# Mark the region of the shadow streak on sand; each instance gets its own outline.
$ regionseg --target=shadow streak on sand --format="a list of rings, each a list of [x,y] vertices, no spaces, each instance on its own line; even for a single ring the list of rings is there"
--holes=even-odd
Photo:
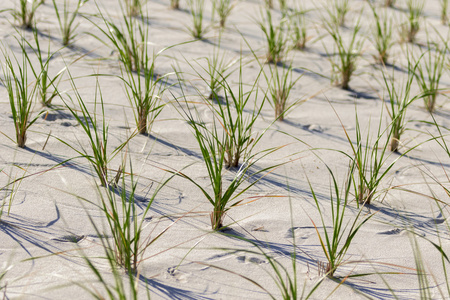
[[[303,189],[297,186],[299,184],[289,184],[289,182],[295,182],[296,180],[295,178],[291,178],[287,179],[285,175],[276,174],[274,171],[269,174],[266,172],[255,174],[259,172],[264,168],[254,165],[248,170],[248,176],[247,180],[252,183],[259,180],[259,185],[267,186],[271,185],[276,187],[282,189],[287,192],[287,195],[301,195],[306,197],[311,200],[313,196],[310,189]],[[316,193],[317,198],[325,200],[329,198],[329,196],[324,196]]]
[[[63,158],[59,156],[41,151],[25,147],[24,149],[43,158],[45,158],[52,161],[56,163],[56,165],[50,169],[53,169],[59,166],[64,167],[69,167],[69,168],[83,173],[92,176],[92,174],[89,170],[88,168],[82,167],[79,166],[70,162],[70,161],[75,158]]]
[[[180,146],[178,146],[174,144],[164,140],[160,138],[155,137],[149,134],[146,134],[146,136],[155,142],[157,142],[167,147],[177,151],[177,152],[180,151],[185,154],[189,156],[197,158],[201,160],[203,160],[203,158],[200,154],[196,152]]]
[[[144,288],[149,289],[152,294],[156,294],[165,298],[180,300],[204,300],[217,299],[214,297],[210,297],[199,294],[192,291],[171,286],[164,284],[159,281],[154,279],[150,279],[140,274],[139,278],[140,282],[144,285]]]
[[[383,232],[378,234],[398,234],[405,230],[410,231],[420,236],[434,236],[443,239],[450,240],[450,235],[441,234],[446,231],[445,219],[440,212],[435,218],[425,216],[408,211],[381,207],[376,207],[373,205],[369,205],[368,209],[376,212],[376,216],[382,222],[392,225],[395,229],[389,232],[393,233]],[[436,231],[438,227],[442,227],[442,230]]]
[[[0,231],[7,235],[12,239],[32,258],[34,257],[29,251],[24,243],[27,242],[52,254],[62,250],[49,243],[42,238],[38,238],[43,234],[51,235],[55,232],[48,229],[48,228],[58,221],[60,217],[58,209],[57,210],[57,215],[55,219],[45,224],[38,222],[34,222],[21,217],[11,214],[8,216],[3,216],[0,222]]]
[[[373,297],[372,299],[386,300],[389,299],[395,299],[412,300],[417,299],[418,289],[403,289],[387,288],[383,288],[369,287],[369,283],[368,285],[367,282],[360,283],[356,283],[355,280],[346,280],[343,284],[358,292],[362,293],[365,297]],[[338,278],[333,279],[336,283],[341,284],[342,279]],[[400,293],[402,295],[397,295]]]

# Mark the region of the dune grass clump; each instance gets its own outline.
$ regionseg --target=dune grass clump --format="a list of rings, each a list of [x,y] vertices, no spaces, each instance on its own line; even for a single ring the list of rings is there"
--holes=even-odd
[[[105,216],[107,223],[107,227],[100,227],[92,216],[88,215],[90,222],[93,226],[105,253],[105,260],[110,268],[114,279],[113,284],[106,280],[105,273],[98,268],[95,261],[82,253],[82,257],[93,272],[105,291],[109,299],[141,299],[143,294],[138,290],[141,271],[139,265],[151,256],[145,252],[178,221],[174,222],[152,237],[153,232],[144,232],[146,225],[146,217],[154,200],[162,188],[170,181],[171,177],[163,181],[146,199],[145,205],[139,205],[137,192],[138,180],[136,180],[130,159],[130,172],[125,172],[125,163],[118,177],[121,183],[107,188],[105,197],[103,190],[97,190],[101,200],[100,204],[95,203],[91,200],[74,195],[81,200],[98,206]],[[98,289],[92,289],[80,284],[80,286],[97,299],[105,299]],[[150,299],[149,289],[146,289],[146,298]]]
[[[297,105],[299,104],[300,100],[290,101],[291,92],[295,85],[301,77],[301,75],[297,76],[297,78],[293,79],[293,72],[292,61],[288,65],[284,65],[284,64],[280,67],[276,65],[269,65],[270,74],[264,73],[265,78],[268,85],[268,92],[266,97],[268,98],[270,105],[274,108],[275,116],[275,120],[283,121],[288,112]]]
[[[374,5],[370,5],[375,21],[375,25],[372,31],[373,43],[378,53],[377,60],[383,64],[386,64],[388,59],[390,50],[393,45],[392,26],[392,21],[385,10],[381,16],[377,11]]]
[[[57,97],[58,93],[57,89],[62,77],[66,70],[66,66],[54,75],[50,75],[49,70],[52,59],[58,54],[59,50],[52,52],[50,48],[50,42],[46,51],[42,49],[40,43],[37,30],[33,30],[34,44],[27,40],[24,40],[25,42],[32,51],[39,63],[38,67],[33,66],[32,62],[32,58],[23,44],[21,46],[22,51],[27,60],[28,60],[29,66],[37,82],[37,97],[43,106],[48,108],[52,107],[52,102],[55,97]]]
[[[146,45],[144,51],[142,54],[142,63],[137,65],[136,66],[136,73],[126,68],[122,72],[120,78],[124,83],[127,97],[130,103],[133,108],[133,112],[138,133],[143,134],[150,134],[153,123],[159,114],[160,114],[164,106],[161,97],[166,87],[166,83],[167,75],[159,76],[155,73],[155,62],[158,55],[166,49],[162,49],[159,53],[151,55],[148,52],[147,46]]]
[[[180,5],[179,7],[179,0],[170,0],[170,8],[173,9],[177,9],[175,10],[179,9]]]
[[[293,44],[293,48],[299,50],[303,50],[306,48],[306,44],[309,39],[307,32],[307,28],[308,24],[306,16],[307,11],[302,8],[301,3],[299,3],[297,8],[295,8],[288,14],[290,31],[290,39]]]
[[[233,153],[240,153],[238,149],[229,149],[234,145],[248,147],[248,144],[252,143],[251,128],[241,116],[245,105],[241,105],[247,100],[231,95],[232,101],[216,106],[208,102],[204,104],[213,114],[212,124],[207,124],[201,119],[201,115],[191,100],[185,95],[183,85],[179,84],[182,92],[181,101],[174,96],[175,101],[180,105],[176,108],[190,126],[193,134],[198,143],[210,184],[208,189],[193,178],[179,171],[167,170],[173,174],[185,178],[199,188],[202,193],[213,206],[213,210],[210,214],[211,226],[213,230],[220,230],[224,228],[224,217],[229,210],[236,206],[246,204],[245,199],[237,200],[246,191],[258,182],[264,175],[263,173],[278,166],[274,165],[252,172],[251,168],[261,159],[279,148],[270,149],[244,157],[243,163],[235,171],[230,171],[231,181],[226,179],[224,172],[226,164],[236,161],[236,155],[231,155],[229,150],[238,151]],[[238,120],[226,115],[232,112],[231,103],[239,105],[234,113],[238,114]],[[253,114],[249,120],[251,124],[257,118]],[[177,72],[179,82],[182,82],[181,75]],[[238,96],[244,95],[240,88]],[[246,202],[253,202],[256,198],[252,198]],[[255,137],[255,143],[261,138]],[[242,103],[233,102],[236,100]]]
[[[227,20],[231,13],[231,12],[235,5],[231,0],[214,0],[214,9],[217,14],[219,17],[219,24],[221,28],[224,28]]]
[[[112,188],[106,189],[106,200],[102,196],[101,208],[105,215],[108,223],[108,228],[112,234],[114,248],[114,260],[117,264],[125,269],[129,274],[136,274],[140,263],[144,258],[145,251],[165,233],[169,229],[171,225],[154,237],[144,235],[143,231],[146,217],[152,204],[161,188],[171,179],[166,180],[153,191],[153,193],[146,203],[141,213],[138,213],[136,189],[138,182],[134,178],[133,170],[130,166],[130,186],[126,185],[125,178],[125,169],[121,173],[121,182],[117,197],[116,191]],[[102,236],[107,236],[109,232],[104,232]]]
[[[198,71],[196,66],[195,66],[187,60],[186,61],[192,68],[200,79],[205,82],[208,87],[207,99],[210,100],[220,101],[219,93],[224,87],[224,82],[227,78],[233,74],[235,70],[234,66],[239,61],[236,59],[227,59],[226,53],[220,50],[220,35],[219,37],[218,47],[214,47],[212,55],[195,61],[200,68],[207,74],[206,76],[202,74]],[[206,67],[199,62],[202,61],[205,60],[207,65]]]
[[[232,75],[234,71],[234,66],[238,60],[233,59],[231,60],[226,60],[226,56],[225,53],[220,53],[219,47],[216,47],[211,57],[207,58],[207,64],[208,66],[206,71],[208,75],[209,79],[208,85],[209,89],[209,94],[208,99],[213,100],[219,101],[219,92],[223,89],[224,85],[224,81],[226,81],[228,77]]]
[[[19,0],[19,8],[12,9],[12,15],[15,20],[19,23],[19,26],[25,29],[32,29],[35,25],[35,15],[36,11],[43,2],[42,0]]]
[[[422,0],[406,0],[407,8],[407,21],[401,25],[401,31],[400,33],[402,40],[410,43],[414,43],[416,36],[420,29],[420,19],[422,15],[425,2]]]
[[[118,22],[100,12],[97,2],[96,3],[99,12],[98,15],[102,23],[107,26],[105,30],[101,25],[89,18],[87,19],[91,22],[98,28],[106,39],[111,45],[104,41],[102,37],[92,34],[90,35],[92,36],[108,47],[112,47],[118,54],[119,59],[127,70],[135,72],[140,68],[142,68],[143,61],[147,50],[148,42],[148,29],[145,25],[145,22],[140,22],[137,17],[129,16],[123,11],[122,18],[123,24],[119,26]]]
[[[201,40],[204,36],[208,29],[208,28],[204,26],[204,0],[188,0],[188,4],[192,19],[192,27],[188,27],[187,29],[194,39]]]
[[[360,205],[371,205],[382,179],[386,176],[388,171],[392,168],[394,164],[389,165],[387,169],[383,169],[386,161],[388,142],[384,143],[381,140],[384,133],[381,128],[381,122],[378,126],[377,134],[373,140],[369,133],[370,126],[365,138],[364,137],[359,124],[358,116],[356,116],[356,147],[347,136],[350,145],[353,153],[353,162],[352,166],[355,171],[354,183],[355,197]]]
[[[40,114],[32,117],[32,109],[36,95],[37,95],[38,83],[37,81],[30,81],[29,76],[30,62],[27,55],[22,55],[20,61],[14,54],[10,54],[5,48],[2,49],[3,59],[2,68],[3,78],[1,78],[1,82],[7,90],[15,131],[16,138],[15,141],[20,148],[25,148],[27,137],[27,131],[32,124],[37,120]],[[18,42],[20,43],[22,50],[25,46],[25,41],[23,40]]]
[[[272,19],[272,14],[269,8],[265,10],[265,14],[262,10],[261,12],[261,20],[258,20],[257,23],[262,31],[264,35],[267,45],[267,62],[276,64],[281,61],[284,57],[288,49],[287,45],[289,37],[288,26],[288,21],[285,16],[278,22]]]
[[[77,4],[72,12],[69,11],[69,0],[64,0],[63,7],[61,11],[55,0],[52,0],[53,5],[57,18],[62,38],[62,44],[65,46],[69,45],[76,36],[74,32],[78,25],[74,24],[76,18],[79,10],[88,0],[78,0]]]
[[[393,152],[398,152],[401,138],[401,136],[404,132],[406,128],[405,118],[407,109],[411,103],[412,103],[422,95],[411,96],[411,89],[417,65],[408,64],[408,76],[406,81],[400,89],[395,86],[395,81],[394,74],[389,78],[383,73],[384,84],[388,95],[389,105],[387,105],[389,115],[391,120],[390,129],[390,150]]]
[[[325,11],[326,10],[328,17],[328,21],[336,26],[344,26],[345,24],[345,20],[346,16],[350,10],[350,5],[349,0],[328,0],[324,7]]]
[[[209,79],[203,76],[196,70],[197,75],[208,85],[211,91],[221,89],[225,92],[222,100],[218,97],[217,92],[213,92],[213,97],[204,97],[201,92],[197,93],[200,95],[219,121],[225,132],[224,140],[220,142],[221,150],[225,151],[224,162],[226,168],[234,168],[238,167],[241,159],[247,160],[251,155],[252,150],[265,132],[265,130],[259,135],[255,135],[253,131],[253,127],[259,116],[264,105],[266,99],[263,99],[262,103],[253,102],[253,107],[251,106],[253,99],[258,99],[258,83],[262,72],[262,68],[253,84],[246,91],[246,86],[243,80],[243,64],[242,55],[239,60],[239,78],[236,87],[230,83],[227,79],[230,73],[217,73],[217,71],[225,71],[225,66],[222,59],[218,65],[218,69],[214,67],[209,63],[208,69],[202,68],[207,72]],[[226,67],[226,70],[237,62],[233,61]]]
[[[423,94],[423,97],[426,110],[431,113],[434,112],[436,104],[436,99],[440,92],[439,86],[442,76],[444,73],[444,69],[447,51],[447,46],[442,46],[428,39],[427,44],[428,50],[419,57],[417,58],[412,58],[417,66],[415,72],[414,72],[416,80]],[[442,42],[446,45],[448,40]]]
[[[394,6],[396,2],[396,0],[385,0],[384,4],[386,8],[387,7],[394,7]]]
[[[326,166],[331,176],[330,191],[330,198],[332,229],[326,220],[317,196],[310,182],[308,181],[313,199],[319,212],[320,216],[323,233],[320,233],[318,227],[313,220],[311,220],[315,228],[323,252],[327,261],[325,264],[320,264],[319,267],[323,268],[322,272],[328,276],[333,277],[338,268],[344,264],[346,254],[354,238],[361,228],[373,215],[365,216],[362,215],[362,207],[352,220],[345,223],[347,207],[351,200],[350,195],[352,183],[352,169],[356,167],[355,163],[351,163],[350,172],[349,177],[344,184],[343,188],[340,188],[334,175],[330,168]]]
[[[325,28],[334,41],[334,45],[336,50],[336,54],[332,54],[326,49],[325,49],[329,57],[332,68],[332,81],[337,83],[342,89],[350,89],[349,84],[352,76],[356,69],[357,60],[361,55],[364,42],[364,38],[359,35],[360,28],[360,22],[361,14],[351,32],[350,38],[348,41],[343,38],[340,27],[335,25],[332,21],[324,18],[324,24]]]
[[[261,138],[265,131],[258,136],[253,134],[253,126],[258,118],[264,105],[264,101],[258,105],[254,102],[253,108],[248,108],[251,104],[250,100],[257,99],[258,92],[257,87],[258,78],[256,79],[250,90],[246,92],[244,89],[242,61],[239,71],[239,78],[238,91],[236,92],[225,79],[223,85],[225,96],[225,103],[220,103],[214,107],[216,113],[224,127],[225,133],[225,142],[221,145],[225,148],[220,151],[225,151],[224,161],[226,168],[238,168],[241,159],[248,161],[252,155],[252,150]],[[249,109],[249,112],[245,111]]]
[[[393,133],[393,129],[382,129],[383,114],[381,113],[380,121],[377,128],[376,134],[373,138],[370,134],[370,119],[366,134],[361,129],[357,111],[356,113],[356,123],[355,130],[356,140],[354,141],[351,139],[340,118],[338,117],[348,142],[351,148],[352,155],[348,156],[351,161],[350,167],[351,173],[351,179],[355,197],[359,204],[366,205],[370,205],[375,198],[382,181],[400,158],[408,153],[416,147],[413,147],[393,160],[389,160],[390,154],[388,148],[389,142]]]
[[[108,170],[108,166],[111,160],[125,147],[132,136],[116,148],[110,153],[108,146],[108,136],[109,128],[105,118],[104,101],[97,79],[94,100],[94,112],[91,113],[86,106],[86,102],[81,95],[69,71],[70,81],[74,95],[66,94],[71,103],[77,103],[79,107],[78,109],[70,107],[65,99],[60,95],[66,107],[81,127],[83,133],[87,136],[89,143],[87,148],[80,144],[81,149],[66,142],[65,140],[58,138],[61,142],[68,146],[78,153],[80,158],[85,158],[94,170],[100,181],[101,186],[107,187],[111,181]],[[100,113],[102,117],[101,121],[98,120],[98,116],[97,107],[100,106]]]
[[[150,43],[149,38],[148,28],[135,17],[123,15],[124,27],[120,27],[109,20],[101,13],[101,18],[109,30],[102,29],[97,25],[112,44],[119,54],[119,60],[123,63],[122,74],[119,78],[124,82],[127,98],[134,109],[133,111],[138,132],[142,134],[149,134],[154,121],[161,111],[164,105],[160,100],[162,94],[166,87],[166,75],[161,76],[155,73],[155,63],[158,56],[173,45],[163,49],[157,53],[151,54],[149,48]]]
[[[123,0],[127,15],[131,17],[134,17],[139,16],[140,12],[141,14],[142,8],[143,0]]]

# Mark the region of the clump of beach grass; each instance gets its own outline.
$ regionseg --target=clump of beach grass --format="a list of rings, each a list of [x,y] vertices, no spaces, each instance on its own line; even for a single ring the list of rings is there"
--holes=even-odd
[[[204,0],[188,0],[187,2],[188,4],[192,19],[192,27],[187,27],[188,30],[194,39],[200,40],[204,38],[204,36],[208,29],[204,24]]]
[[[261,10],[261,20],[258,20],[257,23],[264,35],[267,45],[267,62],[276,64],[282,60],[286,54],[288,48],[287,46],[289,37],[288,26],[288,20],[286,16],[283,16],[281,20],[277,22],[272,17],[272,12],[268,9]]]
[[[411,90],[417,66],[410,63],[408,65],[408,76],[404,84],[400,88],[396,87],[394,73],[389,77],[383,72],[384,85],[388,94],[389,104],[387,106],[389,115],[391,120],[390,127],[390,139],[391,137],[390,146],[390,150],[393,152],[398,152],[401,138],[401,136],[404,132],[406,128],[406,124],[405,120],[407,108],[417,99],[421,97],[421,95],[411,96]]]
[[[320,233],[318,227],[315,222],[311,219],[319,239],[320,245],[327,261],[327,264],[321,264],[322,272],[328,276],[333,277],[338,268],[344,264],[346,254],[354,238],[361,228],[373,215],[364,216],[360,208],[354,218],[345,224],[347,207],[350,201],[350,194],[352,183],[351,179],[353,170],[356,166],[355,163],[351,163],[350,172],[342,188],[340,188],[336,178],[330,168],[326,166],[331,176],[330,191],[330,199],[332,228],[330,230],[317,196],[311,184],[308,180],[312,196],[320,215],[321,227],[324,233]]]
[[[62,38],[62,44],[65,46],[69,45],[76,36],[75,32],[74,32],[78,25],[74,23],[80,9],[88,0],[78,0],[76,5],[72,12],[69,11],[70,6],[68,0],[64,0],[62,11],[58,6],[55,0],[52,0],[53,5],[57,18]]]
[[[393,45],[392,24],[392,19],[389,17],[387,12],[385,11],[380,15],[374,5],[370,4],[371,9],[374,17],[375,23],[374,29],[372,31],[373,43],[378,53],[377,60],[383,64],[386,64],[388,59],[390,50]]]
[[[101,208],[105,215],[108,223],[108,228],[112,234],[114,243],[113,244],[114,261],[120,266],[124,268],[129,274],[136,274],[140,263],[144,258],[145,251],[165,233],[175,222],[154,237],[144,235],[143,231],[146,217],[152,204],[162,187],[169,181],[171,177],[158,186],[153,192],[147,202],[142,212],[138,214],[137,200],[137,196],[136,192],[138,181],[134,179],[133,169],[130,161],[130,170],[129,172],[130,186],[126,185],[125,177],[127,173],[122,168],[121,177],[120,189],[108,188],[106,191],[106,199],[102,195]],[[105,232],[103,236],[109,234]]]
[[[252,104],[252,100],[258,98],[258,84],[262,71],[262,67],[251,87],[247,90],[243,81],[244,63],[241,53],[238,69],[239,77],[236,87],[231,84],[226,73],[219,74],[213,66],[209,65],[208,69],[204,69],[212,81],[209,81],[197,71],[196,72],[205,83],[209,85],[210,90],[221,88],[224,93],[223,99],[219,99],[217,93],[213,93],[213,97],[204,97],[201,92],[198,93],[203,99],[219,121],[225,132],[224,140],[219,145],[224,148],[219,151],[225,151],[224,162],[226,168],[234,168],[238,167],[241,159],[246,160],[251,156],[252,150],[261,138],[266,129],[256,136],[253,131],[253,126],[260,115],[266,99],[264,98],[262,102],[257,104],[256,101]],[[233,66],[236,62],[232,61]],[[219,66],[223,65],[220,62]]]
[[[311,38],[307,35],[308,23],[306,16],[307,11],[303,9],[300,1],[298,7],[293,9],[288,15],[289,21],[290,34],[290,38],[293,44],[293,48],[299,50],[305,50],[307,41]]]
[[[229,210],[236,206],[255,201],[255,197],[246,201],[243,199],[237,200],[246,191],[264,177],[264,173],[278,166],[277,163],[254,172],[249,170],[262,158],[279,149],[273,148],[247,156],[237,170],[231,173],[231,181],[225,179],[224,170],[227,158],[236,161],[229,151],[231,146],[238,145],[246,145],[252,142],[248,132],[251,128],[242,117],[242,112],[237,111],[239,120],[231,119],[226,114],[231,113],[231,103],[237,104],[236,110],[244,110],[246,98],[232,96],[232,101],[214,106],[208,102],[204,104],[214,114],[212,124],[208,125],[201,118],[194,101],[189,100],[184,91],[183,85],[179,84],[182,92],[181,101],[174,96],[175,103],[180,104],[177,109],[190,126],[193,134],[198,143],[207,172],[210,188],[206,188],[196,180],[183,172],[172,170],[167,171],[188,180],[197,186],[213,207],[210,217],[212,230],[220,230],[224,228],[224,217]],[[179,72],[177,72],[180,84],[183,80]],[[255,114],[250,117],[250,122],[254,122]],[[234,103],[235,99],[242,103]],[[239,95],[244,92],[239,89]]]
[[[39,63],[38,67],[33,66],[32,59],[25,48],[25,45],[21,45],[22,51],[27,60],[28,60],[29,66],[36,80],[38,87],[37,96],[40,100],[43,106],[51,108],[53,99],[58,96],[58,86],[67,67],[62,68],[56,75],[50,75],[49,71],[52,59],[58,55],[59,51],[51,51],[49,42],[47,49],[44,51],[41,47],[38,32],[33,29],[34,44],[27,40],[24,40],[28,47],[32,49],[34,55],[37,59]],[[71,63],[77,62],[77,59]]]
[[[219,17],[219,24],[221,28],[224,28],[227,20],[236,4],[236,3],[231,0],[214,0],[214,9],[217,14]]]
[[[127,15],[133,17],[137,16],[141,13],[144,0],[123,0],[126,10]]]
[[[30,68],[30,62],[27,55],[24,55],[19,59],[13,54],[6,49],[2,47],[3,61],[2,66],[3,78],[1,78],[1,82],[7,90],[10,107],[15,130],[16,137],[15,141],[19,147],[24,148],[26,144],[27,136],[27,131],[38,118],[40,113],[33,117],[32,116],[32,109],[36,95],[37,95],[38,83],[37,81],[30,81],[28,73]],[[24,37],[23,37],[18,41],[22,49],[25,47]]]
[[[90,18],[87,19],[96,26],[111,45],[105,42],[104,38],[93,34],[89,34],[107,46],[112,48],[118,53],[119,59],[123,64],[126,69],[134,72],[141,68],[145,57],[148,41],[148,29],[143,22],[140,22],[137,17],[129,16],[123,11],[122,17],[123,25],[117,25],[118,22],[110,17],[101,12],[97,2],[95,2],[99,11],[98,15],[103,24],[98,24]],[[102,25],[107,25],[105,30]],[[124,10],[122,5],[120,9]]]
[[[153,123],[159,114],[160,114],[165,104],[161,100],[162,95],[166,87],[166,83],[167,75],[158,76],[155,72],[155,62],[159,54],[163,52],[165,48],[156,54],[150,55],[146,45],[144,51],[142,54],[142,63],[137,65],[136,66],[136,73],[127,68],[122,69],[122,74],[120,78],[124,83],[127,97],[132,107],[137,128],[138,133],[143,134],[150,134]]]
[[[98,236],[105,253],[105,259],[111,269],[115,284],[108,283],[103,272],[97,267],[95,261],[83,253],[81,255],[104,289],[109,299],[137,299],[141,299],[143,294],[139,292],[139,282],[141,271],[140,264],[151,256],[147,254],[150,247],[174,225],[177,220],[152,237],[154,228],[150,233],[144,232],[146,225],[146,218],[152,204],[162,188],[170,181],[171,177],[163,181],[151,192],[150,196],[145,196],[145,207],[138,204],[140,197],[137,193],[138,180],[135,176],[130,158],[129,171],[125,171],[125,163],[118,176],[119,182],[113,186],[108,186],[106,193],[102,190],[97,190],[101,203],[97,204],[91,200],[75,195],[79,200],[97,205],[105,215],[107,223],[106,227],[102,228],[97,224],[92,216],[88,214],[89,220]],[[89,288],[82,284],[77,284],[95,298],[104,299],[103,295],[96,289]],[[150,294],[147,287],[145,297],[150,300]],[[122,270],[126,273],[124,278]],[[149,188],[148,195],[153,184]]]
[[[449,1],[447,0],[442,0],[440,1],[441,7],[441,21],[443,25],[447,25],[448,23],[448,9]]]
[[[362,54],[362,49],[364,42],[364,38],[359,35],[360,27],[361,13],[351,31],[350,39],[347,41],[343,36],[341,32],[341,28],[337,26],[331,21],[325,18],[323,19],[325,28],[333,40],[336,52],[336,54],[331,54],[325,46],[332,68],[332,74],[331,78],[333,82],[337,82],[340,87],[344,89],[350,89],[349,84],[352,76],[356,69],[358,59]]]
[[[356,139],[354,142],[351,138],[338,115],[338,117],[348,142],[351,148],[352,155],[349,157],[351,162],[349,167],[351,175],[351,179],[354,190],[355,197],[359,204],[366,205],[370,205],[375,198],[382,181],[389,173],[399,159],[415,148],[413,147],[401,155],[392,160],[389,159],[391,152],[388,151],[389,142],[393,133],[392,126],[390,131],[388,128],[382,128],[382,122],[383,110],[382,108],[380,120],[378,124],[376,133],[373,138],[370,133],[370,119],[366,133],[361,128],[357,111],[356,111],[356,124],[355,129]]]
[[[423,12],[424,4],[425,2],[422,0],[406,0],[407,8],[407,21],[402,24],[400,28],[401,32],[400,33],[402,40],[410,43],[414,43],[416,36],[420,29],[420,23]]]
[[[350,11],[350,5],[349,0],[328,0],[324,6],[325,11],[326,10],[328,17],[328,21],[336,26],[344,26],[347,13]]]
[[[387,7],[394,7],[396,0],[385,0],[384,4],[386,8]]]
[[[274,65],[269,65],[270,74],[264,74],[268,87],[268,92],[266,96],[268,98],[270,105],[274,108],[275,116],[275,120],[283,121],[288,112],[300,103],[302,102],[301,98],[292,101],[290,99],[291,92],[295,85],[302,76],[300,75],[293,79],[293,63],[292,61],[288,64],[283,64],[282,66]]]
[[[198,66],[207,74],[206,76],[202,74],[198,71],[196,66],[191,63],[187,60],[186,61],[192,68],[195,71],[196,75],[200,77],[202,81],[204,81],[208,87],[208,91],[207,100],[214,100],[218,102],[220,101],[219,93],[224,87],[224,81],[234,73],[236,63],[240,60],[236,59],[228,59],[225,51],[220,50],[221,38],[220,34],[218,40],[218,45],[214,47],[212,55],[208,57],[205,57],[195,61]],[[207,66],[206,67],[201,64],[202,60],[206,61]]]
[[[78,104],[78,109],[69,106],[63,95],[59,94],[66,107],[81,127],[88,140],[88,149],[81,145],[81,149],[66,142],[65,140],[58,138],[61,142],[68,146],[78,153],[80,158],[85,158],[94,170],[100,181],[101,186],[108,187],[110,180],[108,169],[108,165],[113,158],[118,155],[132,137],[131,136],[124,142],[110,152],[108,148],[108,139],[109,127],[106,121],[105,115],[104,102],[100,87],[97,78],[94,99],[94,111],[92,114],[86,106],[86,102],[81,95],[69,70],[70,81],[74,95],[67,93],[66,96],[70,102]],[[97,107],[100,106],[100,113],[102,117],[101,121],[98,120],[98,116]]]
[[[173,9],[177,9],[175,10],[179,9],[180,5],[179,7],[179,0],[170,0],[170,8]]]
[[[436,99],[440,92],[439,86],[442,76],[444,73],[444,69],[446,58],[448,37],[445,41],[440,35],[440,37],[445,46],[441,46],[436,42],[433,41],[428,38],[427,43],[428,50],[417,58],[416,58],[411,51],[412,58],[416,65],[416,69],[414,73],[418,84],[423,94],[424,102],[426,110],[431,113],[434,112],[436,104]]]
[[[15,20],[19,23],[19,26],[25,29],[30,29],[35,27],[35,15],[36,11],[43,2],[44,1],[38,0],[19,0],[19,8],[15,8],[11,10],[12,15]]]

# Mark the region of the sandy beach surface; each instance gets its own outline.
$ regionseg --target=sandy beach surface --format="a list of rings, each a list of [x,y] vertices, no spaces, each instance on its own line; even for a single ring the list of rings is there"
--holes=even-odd
[[[149,134],[136,134],[136,110],[127,93],[127,78],[145,75],[128,73],[107,33],[106,20],[124,29],[124,0],[89,0],[81,8],[73,23],[75,36],[65,48],[53,2],[47,0],[35,10],[35,26],[43,54],[56,53],[49,61],[49,78],[63,71],[50,90],[59,90],[49,108],[34,96],[30,114],[36,121],[28,128],[25,148],[18,147],[5,76],[7,56],[22,64],[22,39],[31,64],[39,71],[39,62],[32,47],[36,45],[32,29],[23,29],[13,15],[21,1],[3,0],[0,4],[1,63],[0,120],[0,299],[119,299],[118,287],[123,285],[123,298],[156,299],[283,299],[282,284],[294,283],[297,299],[450,299],[450,283],[448,275],[450,248],[448,199],[450,154],[444,143],[448,138],[450,109],[447,96],[450,79],[448,69],[448,26],[441,23],[441,0],[425,1],[414,43],[401,42],[401,24],[408,24],[408,1],[399,0],[388,9],[381,0],[369,2],[392,22],[392,43],[386,65],[379,64],[373,31],[375,19],[368,1],[348,0],[349,10],[342,26],[335,25],[347,46],[357,26],[361,26],[356,37],[359,47],[354,56],[354,70],[348,91],[335,83],[332,62],[338,62],[337,46],[325,25],[336,1],[286,1],[287,10],[275,1],[271,12],[275,29],[282,25],[286,35],[296,9],[304,10],[307,39],[305,50],[292,49],[289,37],[284,44],[284,55],[278,65],[266,63],[268,43],[258,23],[266,16],[266,4],[256,0],[234,1],[224,29],[219,28],[219,18],[210,0],[204,1],[203,39],[195,40],[192,35],[193,21],[189,2],[181,0],[179,9],[172,9],[168,0],[143,1],[142,14],[131,19],[148,33],[148,42],[138,49],[147,49],[154,64],[154,77],[164,89],[157,101],[163,108],[152,124]],[[246,121],[262,107],[252,127],[251,152],[242,156],[238,167],[222,170],[222,192],[241,176],[245,177],[228,204],[222,231],[211,230],[210,214],[214,209],[201,189],[214,196],[205,161],[186,111],[205,128],[217,128],[218,137],[224,136],[223,124],[215,107],[227,107],[224,89],[218,91],[219,102],[208,100],[208,64],[217,53],[232,66],[224,73],[230,89],[237,95],[240,87],[251,96],[241,115]],[[433,115],[427,111],[417,78],[413,78],[408,101],[417,98],[406,108],[398,152],[390,152],[391,103],[386,85],[395,86],[397,93],[404,95],[407,78],[417,59],[422,66],[439,55],[433,43],[444,51],[442,75]],[[136,274],[105,258],[116,249],[107,215],[112,213],[107,202],[111,194],[119,207],[118,219],[142,225]],[[82,115],[78,98],[98,121],[98,134],[107,133],[108,181],[121,174],[125,184],[122,188],[104,187],[86,156],[92,155],[90,140],[82,126],[96,127],[76,120]],[[293,84],[287,101],[294,105],[282,120],[277,120],[268,93],[274,68],[291,74],[286,81]],[[355,195],[360,184],[354,150],[359,147],[367,159],[364,175],[377,168],[382,175],[369,203],[359,205]],[[328,273],[329,254],[327,236],[333,237],[333,229],[341,238],[337,243],[337,251],[344,249],[333,274]],[[32,90],[37,84],[31,69],[27,70],[27,89]],[[123,217],[122,205],[133,207],[134,216]],[[135,183],[134,203],[126,202]],[[78,1],[70,0],[68,10],[73,11]],[[54,0],[62,12],[64,0]],[[355,234],[344,248],[352,229]],[[230,103],[233,119],[237,114]]]

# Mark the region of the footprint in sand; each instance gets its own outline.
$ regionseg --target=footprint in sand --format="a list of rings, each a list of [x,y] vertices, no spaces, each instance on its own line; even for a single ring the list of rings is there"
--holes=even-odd
[[[404,229],[396,228],[394,229],[381,232],[377,233],[379,234],[386,235],[396,235],[401,233],[405,230]]]
[[[288,230],[284,238],[291,239],[295,236],[298,241],[296,241],[298,245],[299,244],[303,244],[307,241],[306,240],[314,233],[309,230],[307,230],[311,228],[301,227],[293,227],[289,229]]]
[[[77,243],[83,240],[85,237],[86,236],[82,235],[68,234],[70,235],[66,235],[59,237],[51,239],[52,241],[63,242],[73,243]]]
[[[187,283],[189,278],[191,274],[189,273],[183,272],[178,269],[179,268],[173,267],[169,267],[167,270],[166,274],[166,278],[168,279],[172,279],[178,282],[185,283]]]
[[[249,264],[247,263],[259,264],[257,265],[268,263],[264,260],[260,259],[256,257],[250,257],[243,255],[242,256],[238,256],[237,259],[240,263],[241,263]]]

